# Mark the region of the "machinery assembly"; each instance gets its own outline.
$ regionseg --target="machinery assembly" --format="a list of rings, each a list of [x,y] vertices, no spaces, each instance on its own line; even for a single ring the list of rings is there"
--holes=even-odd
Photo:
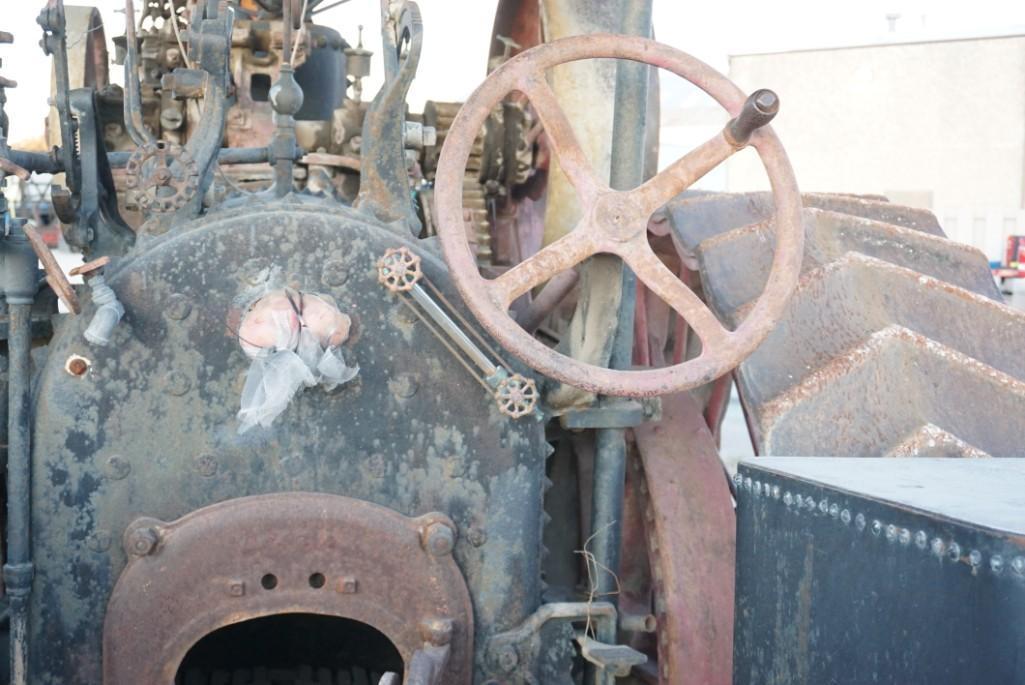
[[[748,94],[704,62],[653,39],[650,1],[504,0],[498,3],[487,77],[463,103],[430,101],[416,113],[406,103],[429,28],[413,0],[380,0],[381,36],[315,23],[330,0],[138,0],[125,0],[126,32],[108,47],[99,10],[46,0],[37,19],[55,78],[44,152],[17,149],[9,140],[4,91],[16,83],[0,76],[0,178],[21,185],[50,174],[45,210],[15,211],[0,194],[0,253],[4,499],[2,640],[10,650],[0,680],[13,685],[482,685],[970,682],[1025,682],[1025,528],[1007,512],[1024,503],[1015,480],[1025,417],[1025,362],[1012,343],[1025,337],[1025,315],[1004,305],[982,253],[947,240],[934,216],[875,197],[802,193],[773,121],[787,105],[768,87]],[[658,73],[683,79],[713,98],[729,123],[704,143],[657,171]],[[694,191],[693,184],[741,150],[759,157],[772,191],[742,195]],[[722,419],[735,387],[758,455],[731,475],[718,454]],[[965,628],[897,647],[928,598],[948,589]],[[931,466],[987,489],[991,508],[964,505]],[[53,252],[58,222],[62,242],[81,257],[66,274]],[[376,94],[364,89],[374,51],[383,56],[384,80]],[[124,68],[123,87],[108,78],[112,62]],[[874,599],[848,604],[846,586]]]

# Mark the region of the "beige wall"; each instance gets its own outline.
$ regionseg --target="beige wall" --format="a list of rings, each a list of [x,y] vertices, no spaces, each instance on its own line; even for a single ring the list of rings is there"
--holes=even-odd
[[[1025,234],[1025,225],[1020,225],[1025,196],[1025,36],[736,56],[730,59],[730,76],[746,91],[768,86],[780,93],[782,108],[774,125],[790,155],[802,190],[885,194],[893,200],[933,209],[943,222],[949,217],[973,227],[948,226],[948,232],[991,253],[1010,229]],[[737,191],[765,188],[765,176],[753,154],[743,154],[728,163],[727,189]]]

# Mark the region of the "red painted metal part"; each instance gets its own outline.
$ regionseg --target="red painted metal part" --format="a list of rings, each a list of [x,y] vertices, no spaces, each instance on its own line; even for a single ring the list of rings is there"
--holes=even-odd
[[[745,94],[724,76],[689,55],[648,39],[591,33],[533,47],[499,66],[470,97],[454,120],[442,151],[436,178],[439,238],[456,286],[479,321],[508,350],[536,370],[576,387],[611,395],[653,396],[695,387],[727,373],[758,346],[779,319],[796,284],[803,252],[800,196],[786,153],[769,126],[756,131],[750,142],[760,156],[773,186],[777,245],[766,289],[736,331],[726,329],[698,297],[657,258],[648,242],[646,228],[651,214],[737,151],[721,132],[639,187],[629,191],[615,191],[594,176],[567,117],[546,80],[544,71],[559,64],[589,58],[623,58],[667,68],[705,91],[735,117],[745,101]],[[494,279],[482,278],[465,234],[462,201],[462,180],[473,142],[490,111],[512,91],[524,92],[545,128],[546,138],[579,197],[584,217],[572,231]],[[624,370],[606,369],[572,359],[535,340],[509,317],[509,305],[518,297],[597,252],[621,257],[648,289],[673,306],[703,343],[701,356],[664,369]]]
[[[655,583],[655,604],[658,627],[659,682],[665,685],[729,685],[732,681],[733,609],[734,597],[735,517],[730,493],[715,441],[696,401],[686,392],[663,398],[662,419],[633,429],[644,472],[642,492],[648,498],[645,510],[650,564]]]
[[[464,579],[451,553],[455,527],[443,514],[435,513],[412,519],[387,508],[364,501],[333,495],[306,493],[279,493],[230,500],[206,507],[170,523],[141,518],[129,526],[123,540],[130,561],[117,582],[109,603],[104,626],[104,685],[172,685],[181,660],[195,643],[216,629],[260,617],[286,613],[310,613],[348,618],[373,626],[389,638],[402,656],[408,672],[413,654],[433,639],[439,625],[451,626],[451,654],[441,682],[468,685],[472,676],[473,612]]]

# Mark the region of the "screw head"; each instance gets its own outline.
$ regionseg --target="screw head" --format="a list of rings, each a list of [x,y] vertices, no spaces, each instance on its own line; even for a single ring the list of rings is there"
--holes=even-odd
[[[134,530],[129,534],[127,541],[128,551],[132,554],[138,556],[146,556],[152,553],[155,549],[159,541],[159,535],[155,528],[149,527],[142,527]]]
[[[329,286],[336,287],[343,285],[348,279],[350,274],[348,269],[343,261],[338,259],[332,259],[325,262],[322,273],[322,279],[325,284]]]
[[[187,376],[180,371],[175,370],[168,373],[166,378],[167,384],[167,389],[169,393],[175,396],[184,396],[191,388],[191,382]]]
[[[131,464],[119,455],[114,455],[109,458],[104,465],[104,474],[111,480],[121,480],[128,476],[131,471]]]
[[[422,545],[426,551],[434,556],[443,556],[451,553],[454,547],[455,539],[455,534],[451,527],[441,522],[435,522],[428,525],[422,534]]]

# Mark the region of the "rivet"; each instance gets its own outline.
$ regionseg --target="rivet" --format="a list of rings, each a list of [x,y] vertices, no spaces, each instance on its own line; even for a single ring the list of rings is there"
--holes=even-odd
[[[513,671],[519,663],[519,656],[516,650],[512,645],[506,644],[497,649],[494,656],[495,662],[499,669],[507,673]]]
[[[805,500],[805,506],[810,512],[814,512],[816,508],[816,504],[815,500],[811,497],[807,497]]]
[[[847,509],[843,509],[840,513],[840,519],[844,525],[849,525],[852,519],[850,511]]]
[[[422,533],[421,539],[423,548],[428,552],[434,556],[443,556],[451,553],[454,547],[455,539],[455,533],[449,526],[441,522],[435,522],[428,525]]]
[[[876,519],[871,522],[871,530],[872,534],[878,536],[882,532],[883,528],[882,522]]]
[[[993,573],[997,575],[1001,574],[1004,568],[1004,562],[1002,556],[998,555],[993,555],[990,560],[990,568]]]
[[[898,532],[897,527],[893,524],[888,524],[886,527],[886,534],[885,536],[888,542],[894,542],[897,538]]]
[[[236,579],[229,581],[227,591],[229,596],[240,597],[245,595],[245,581]]]
[[[139,556],[146,556],[153,552],[159,541],[159,536],[156,530],[151,527],[141,527],[132,531],[128,537],[128,550],[131,554]]]
[[[180,294],[175,294],[168,298],[168,302],[164,310],[170,318],[176,320],[183,320],[188,317],[192,310],[192,304],[187,296]]]
[[[750,491],[751,491],[753,486],[753,482],[752,478],[748,477],[747,477],[744,484],[745,486],[745,490]]]
[[[90,360],[79,355],[73,354],[68,357],[65,363],[65,369],[68,374],[77,377],[83,377],[88,371],[92,364]]]
[[[99,553],[107,551],[110,547],[112,542],[112,536],[109,530],[103,529],[98,529],[88,536],[86,540],[86,545],[89,550]]]
[[[467,538],[471,545],[475,547],[481,547],[487,540],[487,536],[486,531],[482,528],[474,526],[467,531]],[[650,510],[646,510],[645,515],[653,515]]]
[[[131,471],[131,467],[130,463],[118,455],[114,455],[107,459],[103,469],[106,476],[112,480],[119,480],[123,479],[129,475]]]
[[[801,495],[800,494],[796,494],[794,499],[796,506],[798,510],[803,507],[803,499]]]
[[[354,594],[358,592],[358,579],[347,576],[339,578],[336,587],[336,591],[341,594]]]
[[[306,466],[306,461],[300,454],[293,454],[286,457],[280,461],[280,465],[286,474],[291,477],[296,477],[304,471]]]
[[[322,280],[327,285],[336,287],[344,284],[349,279],[349,271],[344,262],[337,259],[333,259],[325,262],[322,274]]]
[[[911,535],[910,531],[906,528],[901,528],[899,532],[899,541],[902,546],[908,546],[911,541]]]
[[[777,500],[779,500],[781,496],[781,489],[779,485],[773,485],[772,488],[772,497]]]
[[[860,532],[864,530],[866,526],[866,518],[862,513],[858,513],[855,518],[855,523],[856,529]]]
[[[783,496],[783,501],[786,506],[789,507],[794,503],[794,499],[791,493],[788,490]]]
[[[167,387],[168,392],[175,396],[181,396],[187,393],[191,387],[191,382],[187,376],[180,371],[175,370],[168,373],[166,377]]]
[[[971,550],[968,557],[970,565],[974,567],[978,567],[982,561],[982,553],[978,550]]]
[[[733,481],[736,487],[739,488],[742,486],[744,478],[741,474],[738,473],[733,476]]]
[[[948,545],[947,550],[948,558],[954,561],[960,560],[961,556],[961,549],[959,544],[955,542],[952,542]]]
[[[1017,575],[1021,576],[1025,576],[1025,557],[1021,556],[1017,556],[1012,560],[1011,565],[1012,569]]]
[[[945,550],[945,546],[942,540],[938,537],[932,539],[930,546],[931,551],[934,555],[941,558]]]
[[[916,532],[915,537],[915,544],[917,548],[921,550],[925,550],[927,546],[928,542],[928,537],[925,532],[920,530]]]
[[[838,504],[834,503],[829,506],[829,513],[831,517],[835,519],[839,517],[840,510]]]
[[[762,491],[762,485],[760,481],[755,481],[753,489],[753,491],[756,496],[760,496]]]
[[[819,511],[823,514],[827,514],[829,510],[829,505],[828,500],[824,499],[819,502]]]
[[[218,467],[217,460],[213,455],[207,454],[203,454],[195,457],[194,465],[197,471],[204,477],[212,477],[217,473]]]

